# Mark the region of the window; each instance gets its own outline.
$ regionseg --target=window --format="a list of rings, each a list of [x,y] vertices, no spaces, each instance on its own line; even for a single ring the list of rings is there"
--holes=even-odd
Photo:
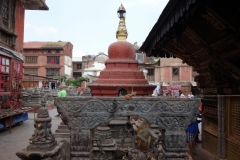
[[[47,56],[47,64],[59,64],[60,57],[58,56]]]
[[[60,53],[60,50],[56,50],[56,53]]]
[[[144,57],[145,56],[141,53],[136,53],[136,61],[137,59],[139,63],[143,63]]]
[[[147,81],[154,81],[154,70],[155,69],[151,68],[146,69],[148,70],[147,75],[146,79],[147,77]]]
[[[3,1],[2,6],[2,16],[3,24],[7,26],[8,26],[9,16],[9,0],[3,0],[2,3]]]
[[[154,69],[147,69],[148,71],[147,75],[149,76],[153,76],[154,74]]]
[[[179,75],[179,68],[172,68],[172,75]]]
[[[179,81],[179,68],[177,67],[173,67],[172,70],[172,81]]]
[[[46,76],[53,76],[60,75],[60,69],[58,68],[46,68]]]
[[[10,63],[8,58],[2,57],[0,59],[0,65],[1,63],[0,68],[0,72],[5,73],[9,73],[9,63]]]
[[[38,61],[38,56],[26,56],[25,59],[25,63],[27,63],[36,64]]]
[[[38,69],[36,68],[25,68],[24,71],[24,73],[28,74],[32,74],[37,75],[38,73]]]
[[[82,65],[81,64],[77,64],[77,69],[81,69]]]
[[[51,50],[48,50],[48,53],[51,53]]]

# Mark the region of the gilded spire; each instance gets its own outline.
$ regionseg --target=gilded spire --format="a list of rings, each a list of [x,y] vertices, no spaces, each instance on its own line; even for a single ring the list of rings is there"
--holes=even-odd
[[[118,29],[116,33],[116,37],[118,40],[119,41],[126,41],[128,35],[125,23],[125,15],[126,11],[123,5],[121,4],[117,12],[120,19]]]

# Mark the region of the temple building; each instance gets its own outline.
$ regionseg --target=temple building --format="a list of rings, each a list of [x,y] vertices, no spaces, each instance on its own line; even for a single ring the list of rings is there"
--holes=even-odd
[[[220,159],[239,160],[240,154],[240,113],[240,67],[239,63],[240,59],[240,41],[239,43],[240,13],[239,7],[240,1],[236,0],[169,0],[169,1],[141,47],[140,50],[146,52],[148,56],[156,56],[172,55],[183,60],[183,62],[193,67],[192,69],[200,74],[195,77],[198,87],[202,88],[203,94],[202,100],[203,108],[206,113],[203,122],[203,141],[202,146],[210,152]]]

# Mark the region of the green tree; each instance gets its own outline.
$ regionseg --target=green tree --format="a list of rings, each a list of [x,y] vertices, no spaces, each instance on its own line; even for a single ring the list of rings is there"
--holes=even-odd
[[[68,77],[68,75],[66,74],[62,74],[64,75],[57,75],[53,77],[57,79],[61,82],[66,81]]]
[[[83,77],[78,77],[78,78],[74,80],[70,79],[69,79],[65,81],[65,85],[68,86],[72,84],[73,84],[73,86],[77,88],[81,86],[81,82],[84,81],[88,81],[88,79]]]

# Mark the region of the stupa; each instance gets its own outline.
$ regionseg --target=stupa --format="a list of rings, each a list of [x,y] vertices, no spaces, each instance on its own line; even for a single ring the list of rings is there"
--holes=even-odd
[[[94,84],[89,84],[88,86],[91,90],[92,96],[110,96],[112,97],[123,96],[127,94],[136,93],[137,96],[147,96],[151,95],[153,91],[156,87],[155,85],[150,85],[145,78],[144,74],[138,67],[138,62],[135,58],[135,50],[134,45],[126,41],[128,35],[125,23],[125,15],[126,11],[122,4],[118,11],[118,15],[120,19],[118,29],[116,33],[116,37],[118,41],[111,44],[108,49],[108,53],[109,59],[105,63],[106,67],[100,74],[98,78]]]

